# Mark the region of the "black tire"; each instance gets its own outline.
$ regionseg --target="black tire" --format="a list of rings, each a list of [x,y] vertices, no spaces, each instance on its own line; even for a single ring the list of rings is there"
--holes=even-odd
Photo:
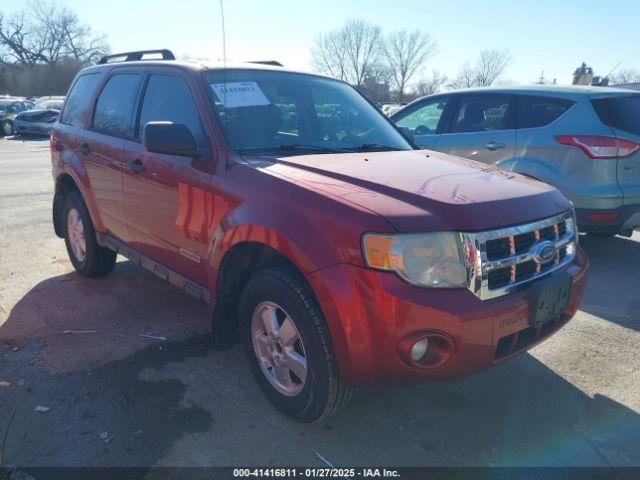
[[[74,191],[66,193],[62,220],[65,242],[70,259],[77,273],[86,277],[100,277],[105,276],[111,272],[114,268],[117,256],[115,252],[101,246],[97,242],[95,232],[87,207],[81,195],[78,191]],[[74,252],[70,243],[70,235],[68,218],[73,209],[77,212],[84,228],[85,250],[84,258],[78,258]]]
[[[6,138],[6,136],[10,136],[14,134],[13,123],[9,120],[5,120],[2,124],[2,133]]]
[[[262,391],[273,405],[284,414],[298,421],[308,423],[321,421],[335,414],[347,406],[356,390],[342,381],[340,377],[328,328],[318,304],[302,276],[292,266],[279,266],[256,274],[249,282],[242,295],[240,306],[241,335],[252,371]],[[251,335],[251,323],[254,310],[264,302],[274,302],[287,312],[298,331],[303,344],[307,367],[307,376],[301,391],[296,396],[288,396],[282,393],[273,386],[263,372],[255,352]]]

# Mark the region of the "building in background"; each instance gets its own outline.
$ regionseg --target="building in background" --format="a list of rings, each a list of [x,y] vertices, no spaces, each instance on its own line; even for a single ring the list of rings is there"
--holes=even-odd
[[[609,79],[607,76],[603,77],[599,76],[594,76],[592,67],[587,66],[585,62],[583,62],[580,67],[575,70],[573,74],[573,85],[598,86],[609,86]]]
[[[592,85],[593,75],[593,68],[589,67],[583,62],[580,67],[575,70],[573,74],[573,80],[572,85]]]

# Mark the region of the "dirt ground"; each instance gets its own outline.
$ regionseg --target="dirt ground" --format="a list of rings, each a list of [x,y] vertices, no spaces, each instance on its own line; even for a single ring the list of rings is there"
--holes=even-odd
[[[240,347],[217,353],[208,348],[209,308],[123,259],[108,278],[87,280],[73,273],[63,242],[54,235],[51,220],[52,184],[48,141],[0,139],[0,341],[0,380],[11,384],[0,388],[0,442],[5,438],[2,459],[4,466],[285,466],[290,465],[325,466],[318,453],[336,466],[372,465],[419,466],[640,466],[640,232],[632,238],[580,238],[591,262],[590,281],[581,311],[563,330],[537,348],[503,365],[467,378],[390,390],[361,392],[348,411],[320,425],[301,425],[282,416],[270,406],[253,381]]]

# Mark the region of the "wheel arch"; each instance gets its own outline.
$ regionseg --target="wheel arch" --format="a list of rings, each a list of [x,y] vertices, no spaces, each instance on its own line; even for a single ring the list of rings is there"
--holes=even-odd
[[[64,238],[64,230],[61,218],[64,204],[64,199],[69,192],[74,191],[78,191],[86,205],[95,231],[99,232],[104,230],[101,221],[99,214],[95,208],[95,206],[90,197],[90,189],[86,182],[86,177],[84,183],[82,176],[77,175],[75,170],[67,167],[60,171],[55,180],[53,207],[53,219],[55,234],[61,238]]]
[[[537,158],[527,156],[525,157],[518,157],[497,163],[495,167],[524,175],[531,178],[547,183],[551,183],[561,177],[564,174],[554,165]]]
[[[284,253],[265,243],[247,240],[237,242],[225,251],[214,274],[215,280],[212,285],[214,297],[216,298],[214,313],[212,321],[213,343],[216,349],[227,349],[238,341],[237,335],[239,324],[239,309],[241,296],[246,286],[252,277],[260,272],[273,267],[286,265],[297,270],[304,279],[302,273]]]
[[[78,191],[82,195],[77,183],[69,173],[65,172],[58,176],[55,182],[54,198],[53,203],[53,212],[52,210],[54,230],[58,237],[63,238],[65,234],[64,229],[64,224],[63,215],[65,199],[67,194],[73,191]]]

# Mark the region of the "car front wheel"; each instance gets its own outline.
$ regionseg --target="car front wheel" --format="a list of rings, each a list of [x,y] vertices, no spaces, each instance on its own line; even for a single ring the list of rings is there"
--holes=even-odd
[[[14,134],[13,123],[9,120],[7,120],[3,122],[2,127],[2,131],[4,136],[10,136]]]
[[[301,422],[316,422],[327,418],[345,407],[353,396],[354,389],[343,382],[340,377],[327,325],[317,302],[303,278],[290,266],[272,268],[259,273],[250,280],[242,295],[240,310],[246,350],[253,374],[264,394],[276,408],[285,414]]]

